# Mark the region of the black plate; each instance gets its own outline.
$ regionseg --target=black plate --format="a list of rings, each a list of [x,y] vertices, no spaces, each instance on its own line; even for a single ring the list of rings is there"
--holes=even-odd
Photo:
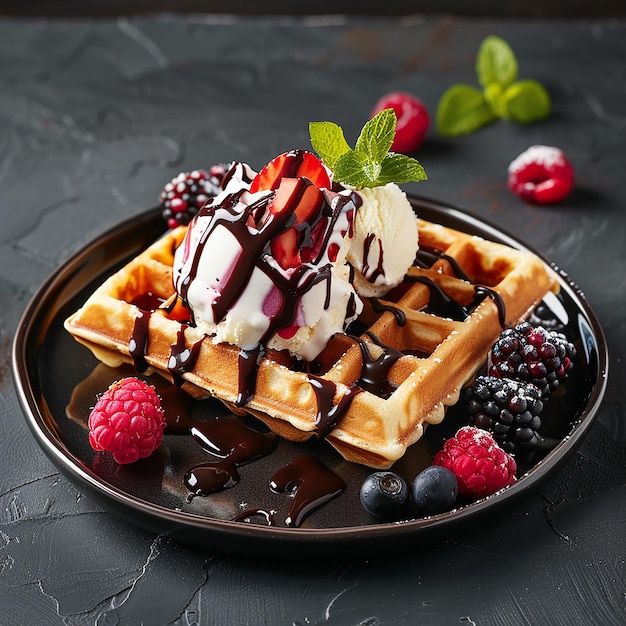
[[[164,233],[159,209],[153,209],[104,233],[61,266],[38,290],[22,317],[14,342],[13,363],[17,388],[29,426],[44,451],[67,478],[106,509],[139,526],[199,546],[249,554],[292,558],[361,555],[397,549],[472,521],[538,485],[579,445],[597,412],[606,388],[608,358],[606,344],[600,325],[581,291],[560,271],[561,292],[559,298],[568,320],[563,332],[577,345],[578,357],[569,378],[543,410],[543,435],[554,440],[554,447],[535,458],[515,484],[493,496],[432,517],[381,523],[364,512],[359,502],[359,485],[372,470],[343,461],[328,445],[315,441],[302,445],[280,440],[275,453],[240,468],[240,482],[234,487],[206,497],[190,498],[183,481],[184,472],[194,465],[211,459],[189,435],[165,434],[162,447],[149,458],[128,466],[118,466],[105,454],[95,454],[88,444],[86,421],[96,395],[116,379],[131,372],[112,369],[100,364],[62,328],[63,319],[80,306],[98,283]],[[283,524],[291,499],[268,489],[272,473],[304,453],[314,454],[343,478],[347,487],[341,495],[310,514],[298,529]],[[414,196],[410,199],[420,217],[519,248],[529,249],[513,237],[465,212]],[[393,467],[410,481],[430,460],[445,438],[452,436],[464,418],[452,409],[441,426],[430,427],[424,437]],[[230,521],[244,509],[275,510],[276,525],[267,526],[261,517],[254,517],[255,523]],[[193,405],[194,417],[199,419],[225,413],[221,404],[211,400]]]

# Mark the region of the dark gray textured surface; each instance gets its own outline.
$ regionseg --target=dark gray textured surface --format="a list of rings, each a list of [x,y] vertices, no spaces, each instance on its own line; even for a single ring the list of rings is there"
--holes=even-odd
[[[388,20],[179,18],[157,17],[94,22],[0,21],[0,448],[0,624],[37,625],[347,624],[622,624],[626,619],[626,488],[625,366],[626,209],[624,171],[626,164],[626,23],[611,21],[584,23],[465,21],[446,18]],[[413,553],[383,559],[295,565],[276,564],[195,551],[130,527],[98,508],[61,478],[34,443],[22,416],[10,375],[10,345],[20,314],[37,287],[60,262],[105,228],[152,205],[163,182],[180,171],[234,158],[258,166],[285,149],[308,146],[307,122],[317,118],[340,122],[352,140],[379,94],[398,88],[420,95],[433,113],[442,91],[455,81],[474,82],[473,57],[481,39],[492,32],[507,38],[518,55],[521,76],[540,79],[553,94],[554,114],[545,122],[524,128],[501,122],[463,139],[444,140],[432,132],[418,155],[431,179],[408,189],[464,207],[521,236],[565,269],[587,295],[606,332],[611,353],[609,389],[599,419],[578,454],[538,492],[487,518],[473,535],[450,537]],[[537,208],[522,204],[505,189],[506,166],[521,151],[536,142],[559,146],[567,153],[579,176],[575,195],[559,207]]]

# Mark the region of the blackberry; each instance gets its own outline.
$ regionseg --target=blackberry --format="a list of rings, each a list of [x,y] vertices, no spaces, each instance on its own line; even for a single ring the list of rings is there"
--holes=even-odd
[[[539,443],[538,432],[541,426],[540,412],[544,409],[540,391],[534,384],[486,375],[477,377],[474,383],[464,390],[466,407],[471,417],[473,425],[481,429],[489,431],[502,449],[511,454],[518,452],[533,452]]]
[[[556,389],[572,367],[576,351],[574,346],[562,333],[547,330],[541,326],[534,326],[527,321],[513,328],[504,330],[491,351],[491,363],[488,374],[502,378],[509,378],[531,383],[537,386],[544,397]]]
[[[564,326],[551,309],[544,301],[541,301],[532,312],[529,318],[530,323],[535,326],[539,325],[550,331],[557,330],[562,330]]]
[[[208,200],[221,192],[223,179],[228,167],[223,165],[214,165],[208,171],[199,169],[191,172],[182,172],[166,184],[160,195],[159,199],[163,208],[162,214],[167,223],[169,228],[174,228],[180,225],[187,225]]]

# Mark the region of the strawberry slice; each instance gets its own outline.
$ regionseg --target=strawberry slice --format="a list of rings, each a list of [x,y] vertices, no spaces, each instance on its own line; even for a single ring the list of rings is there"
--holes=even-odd
[[[300,252],[298,242],[298,234],[295,229],[290,228],[272,240],[270,244],[270,249],[273,256],[283,269],[288,269],[296,267],[301,264]]]
[[[274,190],[278,188],[283,178],[290,178],[305,177],[318,187],[330,189],[331,185],[329,172],[318,157],[312,153],[304,150],[292,150],[276,157],[266,165],[262,169],[255,177],[252,182],[250,188],[251,193],[263,190]]]
[[[274,257],[284,269],[296,267],[302,263],[300,252],[302,246],[305,242],[307,231],[311,230],[319,219],[324,203],[324,197],[319,188],[313,184],[306,178],[283,178],[275,192],[274,197],[268,206],[269,212],[282,218],[282,224],[287,228],[270,241],[270,249]]]

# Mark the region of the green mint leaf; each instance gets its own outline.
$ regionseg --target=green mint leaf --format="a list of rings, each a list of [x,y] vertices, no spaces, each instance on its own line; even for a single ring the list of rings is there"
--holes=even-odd
[[[333,122],[324,121],[326,122],[309,122],[309,128],[310,140],[314,149],[330,169],[333,168],[336,161],[341,155],[349,151],[350,148],[344,136],[342,128]]]
[[[498,84],[504,88],[511,84],[517,79],[518,69],[518,64],[514,53],[506,41],[494,35],[485,38],[479,48],[476,61],[476,71],[479,83],[485,88],[492,84]]]
[[[372,181],[366,172],[366,168],[370,165],[371,160],[366,154],[352,150],[341,155],[336,161],[334,165],[334,174],[336,179],[340,182],[358,188],[369,186]]]
[[[503,94],[505,107],[503,116],[516,122],[523,123],[529,123],[546,118],[550,114],[551,108],[551,99],[545,87],[538,82],[530,79],[516,82],[507,88]]]
[[[427,179],[424,169],[417,160],[404,155],[389,152],[395,133],[397,118],[393,109],[385,109],[366,122],[356,142],[354,151],[350,148],[345,139],[342,128],[332,122],[313,122],[309,124],[309,129],[312,146],[328,167],[332,168],[335,181],[357,188],[374,187],[392,182],[401,183]]]
[[[390,153],[386,155],[381,164],[381,170],[375,182],[378,185],[384,185],[391,182],[399,184],[410,182],[417,182],[428,178],[422,165],[415,159],[399,153]]]
[[[381,171],[381,163],[378,162],[371,159],[368,159],[363,166],[363,171],[367,179],[367,184],[364,186],[373,186],[377,180]]]
[[[489,108],[496,117],[504,117],[506,112],[507,101],[504,95],[504,91],[500,85],[496,83],[492,83],[483,90],[483,96]]]
[[[472,86],[463,84],[454,84],[442,96],[438,106],[436,120],[439,133],[445,136],[456,136],[471,133],[492,122],[496,119],[480,90]]]
[[[369,120],[364,126],[356,142],[355,151],[366,154],[373,161],[380,164],[389,150],[394,139],[396,123],[396,116],[393,109],[385,109]]]

